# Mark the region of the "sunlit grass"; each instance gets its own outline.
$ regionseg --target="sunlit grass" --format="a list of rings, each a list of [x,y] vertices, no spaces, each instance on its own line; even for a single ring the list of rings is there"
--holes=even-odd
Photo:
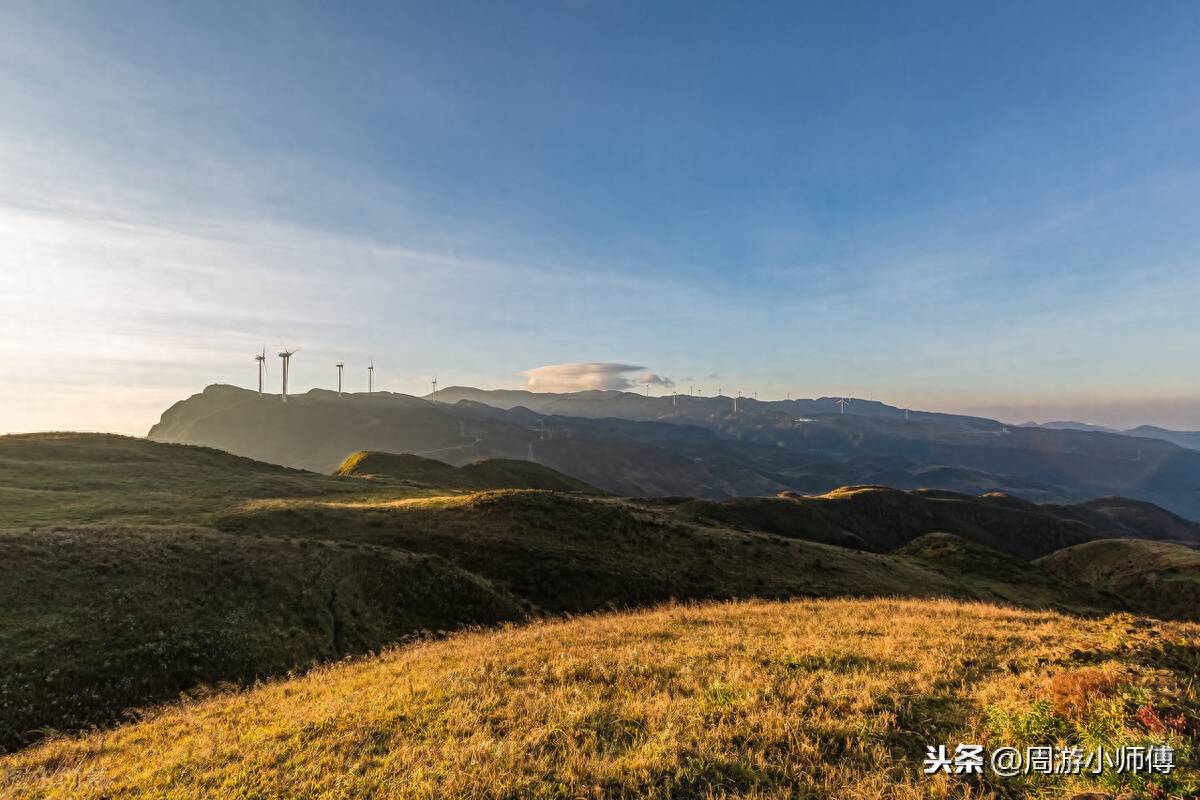
[[[1098,730],[1110,741],[1172,741],[1184,755],[1194,743],[1197,699],[1190,660],[1200,646],[1200,625],[1140,621],[1125,614],[1098,620],[947,601],[826,600],[677,606],[469,633],[392,650],[377,658],[343,663],[245,692],[167,707],[141,723],[83,737],[56,740],[0,761],[4,791],[16,797],[578,798],[582,797],[915,798],[1001,796],[1005,783],[972,785],[950,778],[921,776],[924,745],[973,741],[1020,746],[1029,728],[1004,727],[1018,715],[1042,713],[1051,721],[1042,734],[1075,736]],[[1057,778],[1043,783],[1009,784],[1004,796],[1056,797],[1089,785],[1085,779]],[[1137,703],[1185,715],[1192,728],[1152,735],[1139,720]],[[1197,791],[1196,769],[1183,766],[1164,787],[1179,795]],[[1120,676],[1112,681],[1069,677],[1082,669]],[[1080,694],[1082,705],[1056,706],[1063,692]]]

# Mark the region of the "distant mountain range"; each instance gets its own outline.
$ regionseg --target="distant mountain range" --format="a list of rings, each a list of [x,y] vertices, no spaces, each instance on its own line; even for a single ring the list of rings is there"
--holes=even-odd
[[[1023,424],[1027,427],[1039,427],[1048,429],[1088,431],[1118,434],[1128,436],[1155,439],[1167,441],[1188,449],[1200,450],[1200,431],[1177,431],[1149,425],[1142,425],[1134,428],[1121,430],[1092,424],[1073,421],[1054,421],[1040,424],[1031,422]]]
[[[875,484],[901,489],[932,488],[975,494],[998,490],[1037,502],[1067,503],[1114,495],[1149,501],[1187,517],[1200,518],[1200,453],[1160,439],[1097,431],[1009,425],[981,418],[899,409],[879,402],[855,400],[843,411],[834,398],[763,402],[741,398],[735,414],[732,397],[651,397],[625,392],[547,394],[452,387],[425,398],[383,392],[343,395],[317,389],[287,400],[220,384],[171,407],[149,433],[150,439],[210,446],[273,463],[329,473],[358,450],[416,454],[461,466],[485,457],[533,460],[612,493],[627,496],[688,495],[715,499],[791,491],[813,495],[844,485]]]

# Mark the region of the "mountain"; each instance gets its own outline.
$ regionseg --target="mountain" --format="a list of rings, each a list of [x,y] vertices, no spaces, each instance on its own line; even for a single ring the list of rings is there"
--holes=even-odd
[[[1041,423],[1040,426],[1036,423],[1025,423],[1031,425],[1048,429],[1087,431],[1109,433],[1123,433],[1120,430],[1108,427],[1093,424],[1074,421],[1050,421],[1052,422]]]
[[[981,784],[922,771],[929,742],[1001,742],[1020,751],[1055,740],[1089,743],[1102,735],[1106,750],[1171,741],[1177,754],[1193,752],[1200,707],[1196,697],[1194,660],[1200,625],[1111,617],[1101,619],[947,600],[837,599],[676,605],[456,634],[443,641],[425,641],[233,693],[161,708],[142,721],[77,737],[60,737],[0,759],[0,776],[12,797],[131,798],[135,797],[542,798],[757,798],[1088,797],[1196,797],[1200,782],[1194,763],[1179,756],[1170,774],[1120,772],[983,777]]]
[[[1157,439],[1171,442],[1181,447],[1200,451],[1200,431],[1176,431],[1148,425],[1143,425],[1138,427],[1124,431],[1125,435],[1137,437]]]
[[[1184,448],[1195,450],[1200,450],[1200,431],[1177,431],[1149,425],[1142,425],[1134,428],[1123,430],[1073,421],[1056,421],[1039,424],[1035,423],[1025,423],[1026,426],[1040,427],[1047,429],[1091,431],[1119,434],[1134,437],[1154,439],[1170,442]]]
[[[529,459],[614,494],[654,496],[687,495],[714,499],[791,491],[816,495],[844,485],[879,484],[903,489],[932,488],[971,494],[1002,492],[1038,502],[1071,503],[1115,494],[1154,503],[1186,517],[1200,517],[1200,453],[1162,441],[1099,432],[1012,426],[979,418],[906,411],[875,402],[853,401],[843,415],[832,399],[759,402],[745,398],[734,415],[731,398],[651,397],[625,392],[580,392],[566,395],[450,388],[424,399],[386,393],[344,395],[318,390],[289,397],[288,402],[232,387],[214,386],[170,408],[150,431],[151,439],[211,446],[264,461],[331,473],[351,454],[361,450],[415,454],[461,465],[484,458]]]

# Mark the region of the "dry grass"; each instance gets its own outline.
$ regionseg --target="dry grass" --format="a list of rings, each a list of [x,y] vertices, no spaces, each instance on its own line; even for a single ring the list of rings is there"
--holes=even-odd
[[[1200,645],[1200,625],[1151,623],[1123,615],[1097,620],[947,601],[823,600],[676,606],[468,633],[393,650],[378,658],[343,663],[244,692],[168,707],[141,723],[77,738],[63,738],[0,760],[0,794],[15,797],[308,798],[902,798],[1055,796],[1088,784],[973,785],[919,774],[925,745],[979,740],[1021,746],[1030,735],[1078,738],[1102,734],[1110,741],[1171,741],[1186,761],[1195,731],[1197,700],[1190,663]],[[1057,675],[1083,669],[1123,675],[1123,682],[1084,700],[1072,723],[1049,709]],[[1136,721],[1138,704],[1179,711],[1194,724],[1187,732],[1151,735]],[[1196,770],[1178,769],[1168,790],[1181,795],[1196,790]],[[1048,728],[1013,722],[1044,712]]]

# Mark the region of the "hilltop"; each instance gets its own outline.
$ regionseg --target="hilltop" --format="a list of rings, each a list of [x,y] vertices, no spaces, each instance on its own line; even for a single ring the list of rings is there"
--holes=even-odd
[[[946,601],[812,600],[667,607],[459,635],[391,650],[380,656],[315,670],[306,676],[157,710],[143,721],[75,739],[59,739],[0,760],[0,786],[16,797],[78,798],[302,796],[328,798],[696,798],[700,797],[817,798],[1067,797],[1086,790],[1135,791],[1141,796],[1195,796],[1200,778],[1189,758],[1196,745],[1197,699],[1191,686],[1200,625],[1153,622],[1118,616],[1098,620]],[[1022,775],[973,783],[945,775],[925,777],[921,770],[927,744],[973,742],[1021,748],[1050,741],[1091,747],[1170,742],[1180,765],[1169,775]]]
[[[117,523],[204,524],[215,520],[215,513],[235,500],[262,497],[300,497],[349,495],[369,488],[360,482],[325,476],[236,456],[213,448],[153,442],[144,439],[108,434],[72,433],[0,435],[0,528],[17,525]]]
[[[447,490],[476,490],[520,488],[599,494],[600,490],[586,483],[534,462],[515,459],[484,459],[458,467],[439,461],[414,455],[360,451],[349,456],[336,471],[337,475],[375,478],[386,477],[414,485]]]
[[[1200,550],[1176,543],[1113,539],[1092,541],[1052,553],[1036,562],[1039,567],[1054,575],[1083,583],[1120,598],[1128,606],[1165,618],[1200,618]]]
[[[733,414],[731,398],[647,397],[626,392],[584,392],[564,395],[448,389],[424,399],[386,393],[343,395],[317,389],[287,400],[226,386],[213,386],[167,410],[149,433],[151,439],[216,447],[263,461],[329,473],[351,454],[363,450],[412,454],[460,466],[482,459],[531,460],[608,492],[624,496],[691,496],[711,499],[769,495],[784,491],[818,495],[846,485],[878,484],[900,489],[932,488],[969,494],[1000,492],[1033,501],[1070,504],[1106,496],[1120,496],[1153,503],[1185,517],[1200,517],[1200,453],[1165,441],[1100,432],[1013,426],[979,418],[906,411],[867,401],[852,402],[853,412],[837,413],[833,400],[760,402],[745,399]]]

